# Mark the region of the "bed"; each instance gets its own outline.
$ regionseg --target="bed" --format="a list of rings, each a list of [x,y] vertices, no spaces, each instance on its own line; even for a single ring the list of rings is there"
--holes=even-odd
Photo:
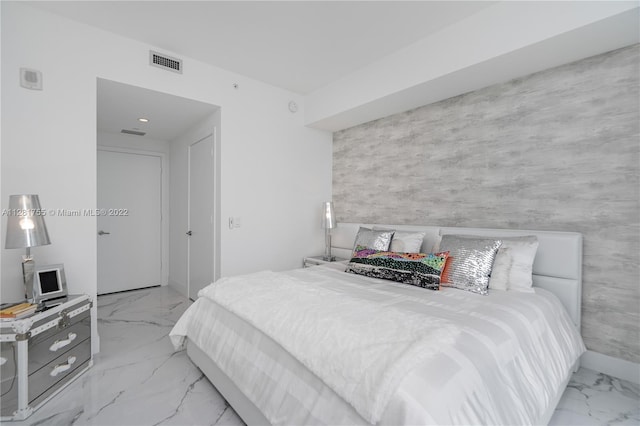
[[[342,223],[333,232],[333,254],[350,259],[360,228],[395,230],[397,235],[422,233],[421,251],[433,251],[444,235],[499,239],[536,236],[537,249],[532,267],[533,286],[530,292],[489,290],[487,296],[447,286],[438,291],[344,271],[347,265],[339,263],[276,273],[268,271],[222,279],[202,291],[198,299],[180,319],[170,334],[175,349],[185,348],[192,359],[247,424],[547,424],[585,348],[580,335],[582,248],[582,234],[567,232]]]

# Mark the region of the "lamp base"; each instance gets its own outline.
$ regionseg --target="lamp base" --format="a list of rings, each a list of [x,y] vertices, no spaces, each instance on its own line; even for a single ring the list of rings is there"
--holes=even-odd
[[[33,302],[33,283],[35,264],[32,257],[23,256],[22,265],[23,278],[25,297],[26,301]]]
[[[335,256],[332,256],[331,251],[331,236],[330,229],[326,227],[325,232],[325,252],[323,258],[324,261],[332,262],[335,261]]]

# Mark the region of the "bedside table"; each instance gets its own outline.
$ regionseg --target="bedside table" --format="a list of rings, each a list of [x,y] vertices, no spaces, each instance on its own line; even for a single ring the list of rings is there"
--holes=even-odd
[[[334,262],[338,262],[348,260],[348,259],[336,257],[333,261],[327,261],[323,259],[323,256],[311,256],[309,257],[305,257],[303,260],[303,267],[307,268],[308,267],[321,265],[328,264]]]
[[[90,310],[93,304],[87,295],[70,295],[60,300],[60,304],[19,319],[3,319],[0,323],[0,408],[1,420],[21,420],[27,418],[37,409],[90,367],[93,362],[91,351],[91,321]]]

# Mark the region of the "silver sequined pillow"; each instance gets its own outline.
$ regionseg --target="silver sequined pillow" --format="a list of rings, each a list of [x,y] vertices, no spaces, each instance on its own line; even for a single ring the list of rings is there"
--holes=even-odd
[[[380,251],[386,251],[388,250],[395,231],[393,230],[374,230],[364,227],[360,227],[355,239],[353,250],[355,252],[357,247],[359,246]]]
[[[441,285],[457,288],[485,295],[488,294],[489,280],[494,260],[502,240],[469,236],[451,235],[443,235],[440,244],[439,251],[450,251],[449,263],[445,268]]]

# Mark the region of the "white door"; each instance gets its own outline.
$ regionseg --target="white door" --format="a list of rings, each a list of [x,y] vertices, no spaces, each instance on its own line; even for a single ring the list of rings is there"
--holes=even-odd
[[[213,252],[213,195],[214,191],[213,148],[213,136],[211,135],[189,146],[189,175],[188,198],[189,207],[188,258],[188,293],[190,299],[195,300],[199,290],[213,282],[214,273]]]
[[[97,150],[98,225],[98,294],[102,294],[159,285],[161,284],[161,214],[162,160],[159,156]]]

